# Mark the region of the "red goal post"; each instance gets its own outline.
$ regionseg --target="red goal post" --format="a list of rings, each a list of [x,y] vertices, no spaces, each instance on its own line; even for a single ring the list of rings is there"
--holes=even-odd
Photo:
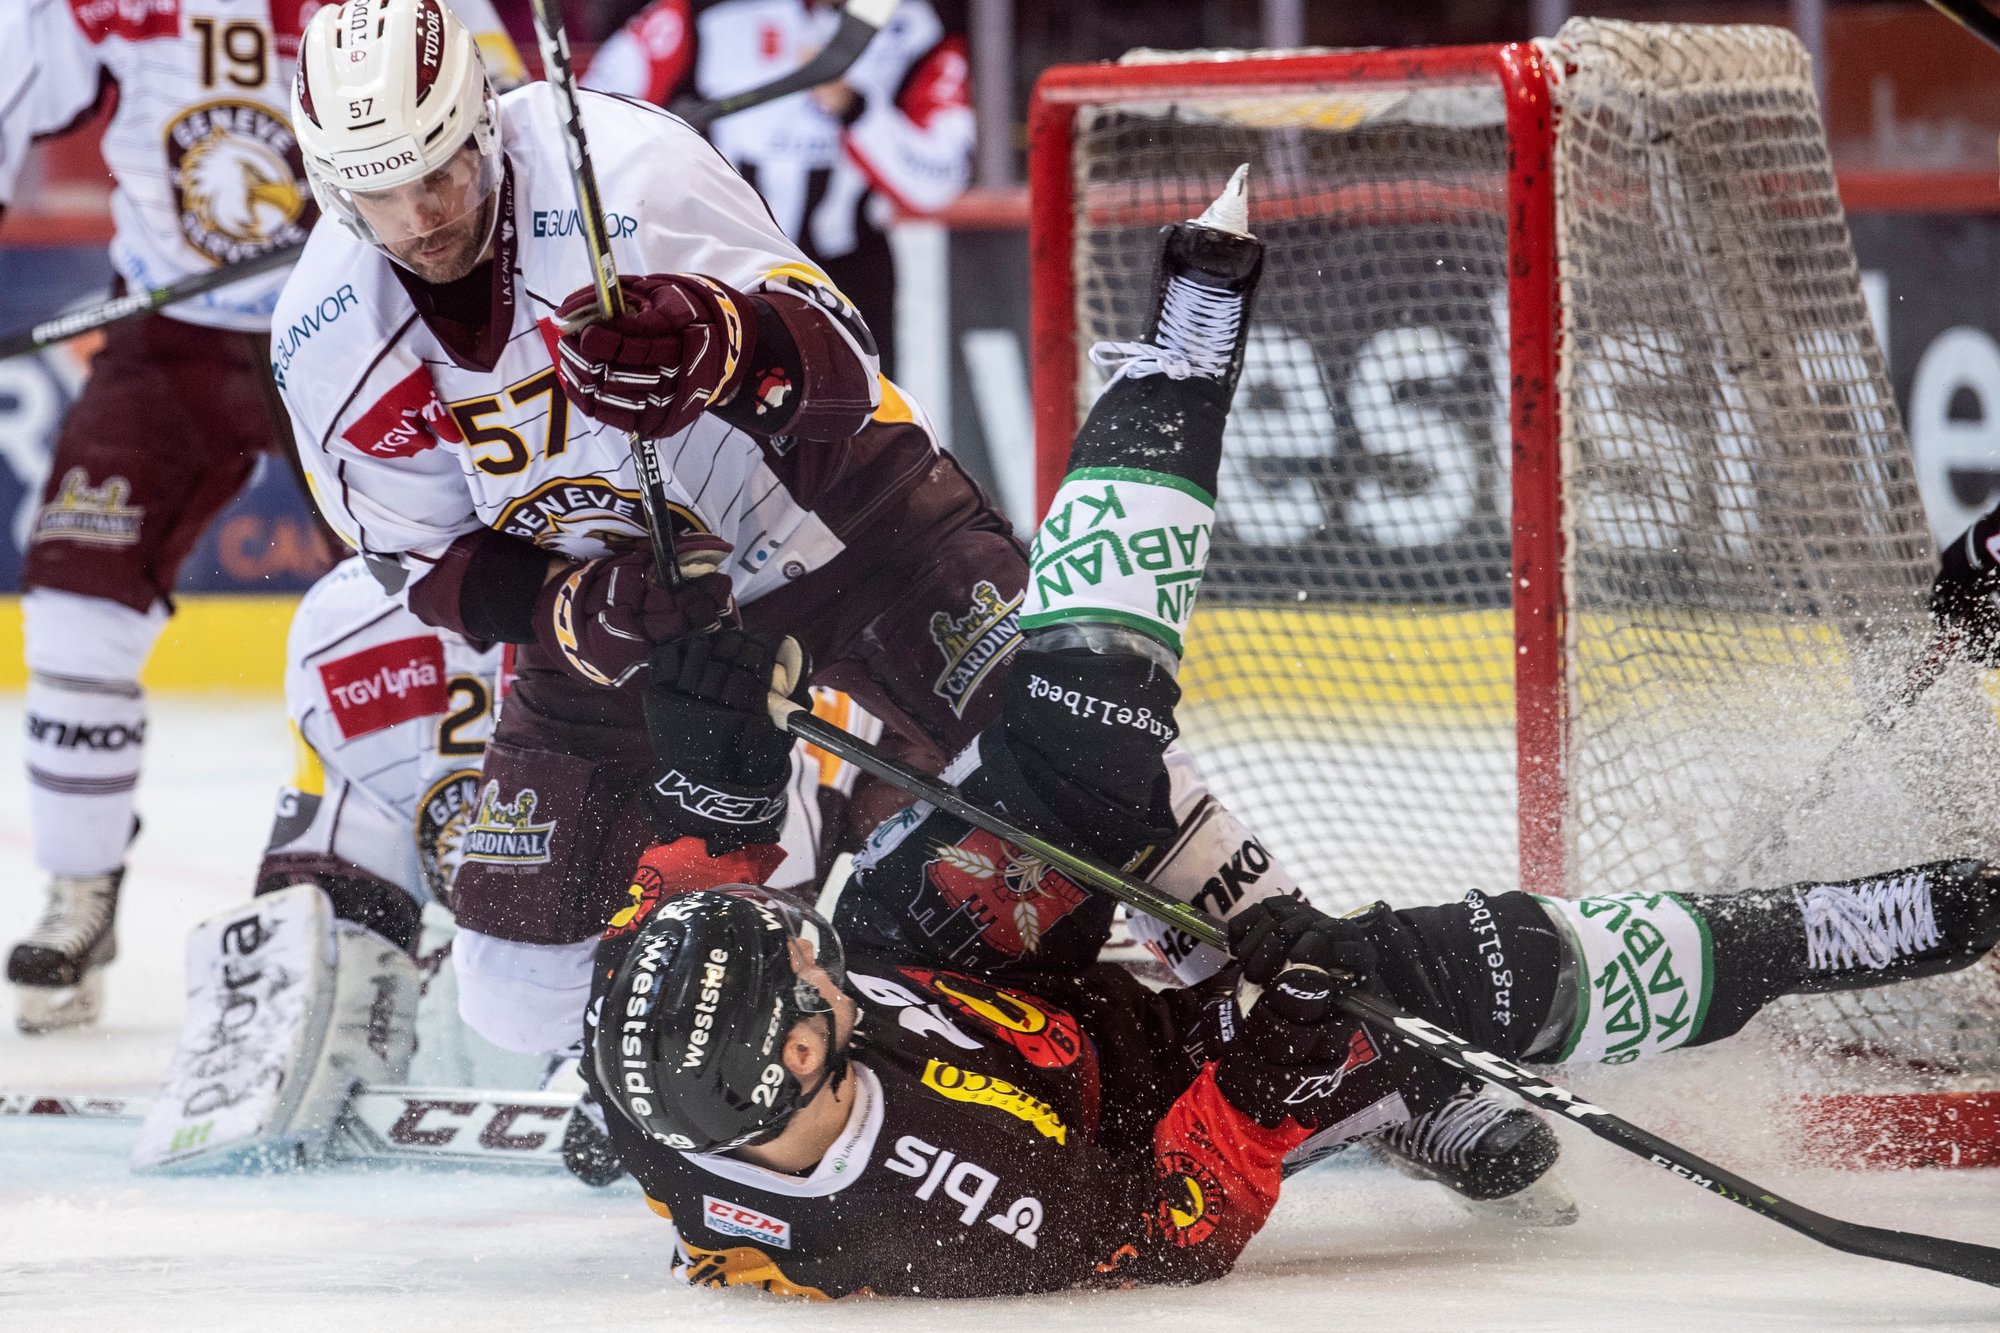
[[[1252,225],[1272,247],[1225,461],[1209,576],[1189,639],[1186,727],[1213,785],[1330,906],[1452,897],[1469,885],[1562,894],[1704,890],[1848,877],[1944,854],[1995,854],[1978,780],[1953,784],[1942,771],[1990,772],[1994,718],[1970,671],[1931,692],[1920,722],[1840,748],[1890,694],[1927,632],[1922,600],[1935,559],[1883,359],[1869,324],[1804,52],[1781,30],[1584,21],[1543,42],[1405,51],[1232,53],[1050,69],[1038,83],[1029,116],[1031,343],[1039,501],[1052,495],[1094,383],[1085,352],[1095,339],[1136,337],[1150,301],[1155,228],[1198,212],[1238,161],[1250,160]],[[1781,1002],[1760,1025],[1764,1039],[1825,1058],[1783,1061],[1817,1106],[1810,1135],[1877,1163],[2000,1161],[2000,986],[1985,968],[1883,992]],[[1843,759],[1823,802],[1797,810],[1804,780],[1831,755]]]
[[[1183,88],[1220,96],[1376,86],[1400,87],[1423,80],[1498,80],[1504,90],[1509,139],[1515,153],[1506,177],[1507,241],[1514,392],[1511,407],[1517,475],[1513,493],[1515,699],[1522,886],[1559,893],[1564,879],[1559,815],[1564,747],[1561,742],[1562,545],[1554,352],[1560,319],[1556,298],[1556,242],[1551,177],[1554,127],[1545,56],[1532,42],[1509,45],[1366,51],[1053,67],[1036,84],[1028,121],[1032,295],[1030,309],[1038,509],[1047,505],[1062,477],[1080,411],[1076,387],[1085,349],[1076,340],[1072,218],[1077,204],[1070,149],[1077,108],[1163,88]],[[1252,182],[1259,217],[1268,212],[1260,182]],[[1156,226],[1179,219],[1161,214]]]

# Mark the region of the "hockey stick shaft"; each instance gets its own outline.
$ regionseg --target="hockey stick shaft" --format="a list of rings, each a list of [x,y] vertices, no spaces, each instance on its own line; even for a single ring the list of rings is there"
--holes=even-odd
[[[1928,0],[1932,7],[1964,28],[1996,51],[2000,51],[2000,19],[1984,7],[1979,0]]]
[[[562,19],[553,8],[554,0],[530,0],[547,79],[555,87],[563,109],[562,129],[570,172],[577,199],[579,229],[586,246],[599,306],[598,318],[615,318],[623,313],[624,303],[600,194],[583,125],[577,87]],[[671,515],[666,503],[664,483],[656,453],[649,442],[635,432],[628,436],[628,446],[640,485],[642,505],[654,560],[656,581],[664,588],[678,587],[680,580]]]
[[[1508,1060],[1402,1010],[1378,996],[1354,990],[1336,1002],[1339,1008],[1410,1048],[1477,1079],[1505,1089],[1706,1190],[1831,1247],[1857,1255],[1913,1265],[2000,1287],[2000,1249],[1844,1222],[1809,1210],[1648,1132]],[[953,787],[917,771],[791,701],[772,696],[771,715],[789,733],[1042,859],[1081,885],[1088,886],[1226,953],[1229,949],[1226,932],[1216,920],[1135,877],[1035,835],[966,798]]]
[[[678,99],[669,110],[703,134],[716,120],[837,79],[847,71],[896,10],[900,0],[849,0],[834,36],[814,58],[791,73],[754,88],[724,98],[708,100],[689,97]]]
[[[159,287],[128,293],[55,317],[0,339],[0,361],[38,350],[117,322],[160,309],[292,264],[304,248],[302,243],[279,247],[237,264],[195,275]]]

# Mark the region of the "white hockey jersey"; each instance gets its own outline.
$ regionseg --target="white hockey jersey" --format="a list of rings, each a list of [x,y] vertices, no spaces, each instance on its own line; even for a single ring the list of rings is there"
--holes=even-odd
[[[626,437],[573,409],[560,389],[553,361],[555,307],[592,281],[551,87],[535,83],[501,98],[502,139],[508,165],[501,196],[500,254],[511,255],[515,281],[493,319],[507,334],[490,371],[461,367],[419,317],[386,257],[333,224],[317,227],[281,298],[273,326],[273,366],[320,511],[351,545],[369,555],[399,558],[419,578],[455,538],[485,525],[573,558],[590,558],[644,539],[640,492]],[[744,291],[787,291],[843,310],[833,322],[872,374],[873,355],[853,334],[845,301],[781,234],[756,196],[700,136],[658,108],[585,92],[582,109],[618,270],[627,274],[701,272]],[[842,515],[824,515],[803,504],[780,471],[802,467],[819,442],[808,442],[787,458],[788,441],[761,441],[709,415],[657,445],[670,499],[685,524],[720,535],[735,548],[728,571],[743,602],[823,565],[842,549]],[[918,419],[893,387],[875,379],[885,400],[876,418]],[[876,490],[888,496],[901,479],[881,476]]]
[[[947,29],[927,0],[905,0],[840,79],[860,96],[863,109],[850,125],[828,113],[805,91],[721,118],[710,131],[717,148],[753,182],[786,232],[821,257],[838,258],[856,249],[859,211],[872,190],[906,212],[934,211],[950,203],[967,185],[975,136],[964,40]],[[838,8],[805,0],[655,0],[602,45],[582,78],[585,86],[667,104],[682,91],[717,100],[763,84],[796,70],[828,43],[842,20]]]
[[[316,213],[289,121],[289,100],[301,31],[323,0],[4,0],[28,7],[28,49],[0,53],[14,68],[15,98],[0,103],[0,200],[8,197],[21,164],[20,133],[46,134],[71,124],[94,106],[107,79],[117,87],[118,106],[102,138],[102,154],[114,181],[112,263],[130,286],[152,288],[304,240]],[[197,324],[247,331],[265,330],[284,279],[281,271],[235,283],[171,307],[170,317]],[[523,77],[519,58],[488,0],[452,0],[452,6],[473,33],[497,87],[511,87]]]

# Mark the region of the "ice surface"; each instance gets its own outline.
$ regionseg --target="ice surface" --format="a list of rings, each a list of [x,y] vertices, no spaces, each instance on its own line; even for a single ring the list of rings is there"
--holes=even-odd
[[[1944,1276],[1838,1255],[1646,1167],[1586,1135],[1565,1129],[1566,1171],[1585,1218],[1567,1231],[1525,1234],[1467,1217],[1436,1188],[1338,1162],[1298,1179],[1234,1276],[1210,1287],[955,1304],[867,1301],[825,1308],[740,1292],[690,1292],[666,1277],[667,1230],[627,1187],[598,1194],[562,1178],[415,1170],[344,1170],[249,1179],[137,1179],[124,1170],[132,1126],[0,1122],[0,1321],[10,1328],[285,1330],[395,1328],[490,1330],[744,1328],[1131,1327],[1399,1330],[1801,1329],[1990,1329],[2000,1326],[2000,1292]],[[245,895],[288,753],[275,701],[236,705],[166,700],[157,705],[142,796],[147,832],[134,850],[105,1024],[95,1032],[34,1039],[0,1031],[0,1089],[143,1090],[163,1068],[180,1019],[180,944],[187,925]],[[1752,1057],[1720,1052],[1611,1074],[1590,1088],[1626,1115],[1732,1166],[1816,1209],[1858,1221],[2000,1244],[2000,1178],[1984,1172],[1876,1174],[1787,1170],[1749,1105],[1688,1099],[1686,1085],[1757,1084]],[[0,942],[16,937],[40,910],[25,821],[26,795],[15,741],[0,756]],[[20,702],[0,699],[0,735],[20,735]]]

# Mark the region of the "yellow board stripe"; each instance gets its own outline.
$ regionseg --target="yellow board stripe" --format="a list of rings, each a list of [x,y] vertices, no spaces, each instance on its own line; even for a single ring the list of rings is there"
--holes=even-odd
[[[288,595],[209,594],[177,597],[177,609],[141,677],[148,689],[171,692],[209,692],[282,695],[286,636],[299,598]],[[0,689],[19,690],[26,686],[21,609],[19,597],[0,598]]]

